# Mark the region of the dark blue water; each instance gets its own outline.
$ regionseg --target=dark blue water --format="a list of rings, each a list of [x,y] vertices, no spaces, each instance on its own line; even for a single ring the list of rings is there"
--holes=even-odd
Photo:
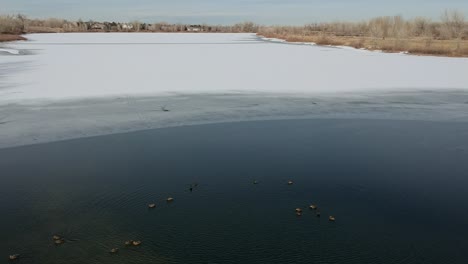
[[[90,138],[0,150],[0,255],[7,264],[9,254],[22,254],[18,263],[468,263],[468,123],[373,120],[290,120],[234,123],[172,128]],[[319,219],[306,207],[313,202],[319,206],[322,215]],[[55,233],[63,236],[66,242],[59,246],[54,245],[52,237]],[[124,242],[131,239],[143,241],[140,247],[125,247]],[[304,214],[298,218],[293,210],[298,207],[304,208]],[[109,255],[109,250],[116,247],[120,248],[119,254]],[[158,207],[150,211],[146,206],[154,201]],[[336,216],[336,223],[328,222],[328,215]],[[199,184],[191,193],[188,187],[195,182]],[[166,204],[165,198],[174,197],[174,203]],[[294,180],[294,185],[287,185],[287,180]]]

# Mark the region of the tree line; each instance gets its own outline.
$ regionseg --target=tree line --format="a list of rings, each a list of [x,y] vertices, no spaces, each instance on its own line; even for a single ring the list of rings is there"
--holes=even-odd
[[[172,24],[163,22],[153,23],[146,23],[138,21],[133,21],[125,23],[117,22],[112,22],[84,21],[80,20],[76,21],[71,21],[63,19],[52,18],[46,19],[29,19],[22,15],[4,15],[0,17],[0,33],[5,34],[45,33],[74,32],[181,32],[194,31],[198,32],[245,33],[250,32],[254,33],[258,31],[259,25],[252,22],[245,22],[232,25],[212,25],[202,24],[198,25],[188,24]]]
[[[289,33],[298,34],[328,34],[336,36],[345,36],[368,37],[379,38],[383,39],[388,38],[397,38],[420,37],[439,39],[466,39],[468,36],[468,24],[465,20],[465,14],[456,10],[447,10],[441,14],[440,21],[434,21],[429,18],[419,17],[407,20],[400,16],[385,16],[373,18],[366,21],[354,22],[335,22],[313,23],[302,26],[280,26],[260,27],[263,32],[273,32],[279,34],[285,34]]]
[[[161,23],[145,23],[137,21],[126,23],[115,22],[77,21],[71,21],[53,18],[47,19],[30,19],[23,15],[8,15],[0,16],[0,33],[7,34],[39,33],[46,32],[184,32],[188,31],[209,32],[229,32],[238,33],[242,32],[257,33],[265,33],[307,35],[315,35],[320,34],[324,35],[345,36],[368,37],[384,39],[389,38],[403,38],[418,37],[430,39],[456,39],[463,40],[468,38],[468,24],[465,20],[465,14],[456,10],[447,10],[441,14],[440,21],[433,21],[429,18],[419,17],[407,20],[400,16],[390,16],[378,17],[358,22],[333,22],[313,23],[302,26],[266,26],[248,22],[231,25],[198,25]]]

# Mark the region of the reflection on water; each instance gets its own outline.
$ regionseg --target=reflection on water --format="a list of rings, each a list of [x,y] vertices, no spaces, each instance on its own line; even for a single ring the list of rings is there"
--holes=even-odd
[[[0,221],[0,256],[21,253],[20,263],[467,263],[468,209],[468,124],[464,123],[349,119],[345,120],[294,120],[233,123],[160,129],[0,150],[0,210],[2,214]],[[323,217],[319,218],[306,207],[313,202],[319,206]],[[55,233],[65,238],[65,244],[55,246],[52,237]],[[142,240],[142,246],[125,248],[124,241]],[[296,217],[294,210],[297,206],[305,209],[302,217]],[[109,254],[109,249],[119,247],[119,254]],[[336,216],[335,224],[328,221],[328,215]],[[200,184],[192,192],[188,189],[195,182]],[[174,202],[166,204],[166,197],[174,197]],[[156,203],[156,209],[148,209],[148,203]],[[294,180],[294,185],[287,185],[288,180]]]

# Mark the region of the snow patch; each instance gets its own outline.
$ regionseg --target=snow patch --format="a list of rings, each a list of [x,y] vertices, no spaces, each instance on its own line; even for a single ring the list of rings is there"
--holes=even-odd
[[[261,37],[262,40],[274,42],[278,42],[282,43],[286,42],[286,40],[275,38],[271,38]]]
[[[7,53],[13,55],[18,55],[20,54],[19,50],[6,48],[0,48],[0,53]]]

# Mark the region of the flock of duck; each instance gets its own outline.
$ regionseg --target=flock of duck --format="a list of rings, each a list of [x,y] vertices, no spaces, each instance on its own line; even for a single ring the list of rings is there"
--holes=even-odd
[[[137,247],[141,245],[143,241],[137,240],[129,240],[124,242],[124,246],[128,247],[132,246]],[[58,235],[53,235],[52,239],[57,246],[65,243],[65,239]],[[315,211],[316,216],[319,217],[321,216],[320,210],[317,205],[311,204],[308,209]],[[19,254],[14,254],[9,256],[9,260],[12,261],[19,260],[20,256]],[[302,208],[296,208],[295,211],[297,216],[302,216],[303,211]],[[113,248],[108,252],[111,254],[116,254],[119,252],[119,248]],[[198,182],[190,185],[189,190],[191,192],[198,186]],[[151,203],[147,205],[149,209],[153,209],[157,207],[155,203]],[[168,197],[166,200],[167,203],[172,203],[175,199],[172,197]],[[330,215],[328,219],[331,222],[335,222],[335,217]],[[289,185],[293,185],[293,181],[290,180],[286,183]],[[256,179],[252,184],[260,184]]]
[[[310,210],[314,210],[317,217],[321,217],[321,213],[320,210],[317,205],[313,204],[312,203],[309,207]],[[302,208],[296,208],[295,211],[297,216],[302,216],[303,211]],[[335,220],[336,220],[334,216],[330,215],[328,219],[329,219],[330,222],[335,222]],[[288,180],[288,185],[292,185],[293,183],[294,182],[290,180],[289,182]],[[254,184],[258,184],[257,180],[256,182],[255,180]]]

